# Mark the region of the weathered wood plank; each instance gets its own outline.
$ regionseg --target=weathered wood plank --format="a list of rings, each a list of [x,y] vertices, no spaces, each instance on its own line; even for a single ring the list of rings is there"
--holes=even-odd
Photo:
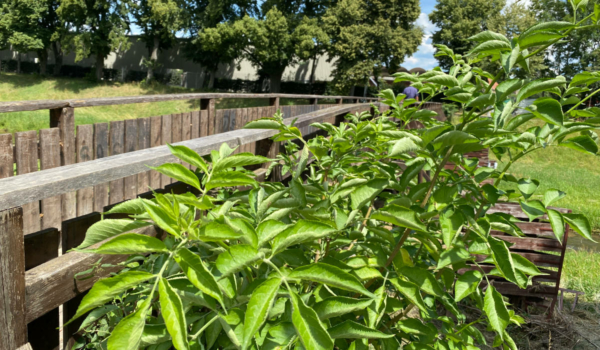
[[[187,112],[189,113],[182,113],[181,116],[181,138],[178,142],[182,141],[186,141],[191,139],[192,125],[191,117],[191,113]],[[189,164],[184,162],[183,162],[179,162],[181,163],[189,169],[193,168]]]
[[[15,161],[18,175],[21,175],[38,171],[38,150],[37,135],[36,131],[28,131],[24,132],[19,132],[15,133]],[[39,201],[36,200],[22,205],[23,209],[23,229],[25,235],[31,233],[41,230],[40,220]]]
[[[123,154],[124,153],[125,131],[124,121],[114,121],[110,123],[109,142],[110,152],[111,156]],[[124,197],[124,183],[123,178],[121,178],[110,181],[109,186],[109,204],[115,204],[123,201]]]
[[[0,212],[0,258],[0,327],[2,327],[2,336],[0,336],[0,349],[16,349],[27,343],[27,323],[25,319],[26,306],[25,293],[25,267],[23,221],[23,212],[21,208],[13,208]]]
[[[162,128],[162,119],[161,115],[156,117],[152,117],[151,120],[150,131],[151,135],[150,140],[150,148],[157,147],[163,144],[161,142],[162,132],[161,134]],[[150,170],[150,177],[149,181],[151,189],[159,189],[161,186],[161,174],[156,171]]]
[[[151,122],[150,118],[141,118],[137,119],[138,123],[138,139],[137,148],[138,150],[150,148],[151,146]],[[137,194],[145,193],[150,190],[150,181],[151,171],[146,171],[148,172],[137,174]]]
[[[182,141],[182,114],[178,113],[179,114],[173,114],[172,117],[173,117],[172,122],[172,143],[176,143]]]
[[[60,132],[61,152],[61,166],[68,165],[76,163],[76,157],[74,109],[71,107],[64,107],[66,108],[50,109],[50,128],[59,128]],[[72,192],[66,193],[62,196],[62,212],[63,220],[67,220],[76,216],[76,192]]]
[[[108,157],[89,162],[56,168],[44,171],[43,175],[29,174],[10,178],[0,179],[0,210],[24,204],[33,201],[117,179],[142,172],[147,170],[146,165],[155,166],[175,160],[166,146]],[[244,143],[253,142],[271,137],[275,132],[271,130],[256,130],[242,129],[222,134],[209,136],[180,143],[203,155],[209,154],[211,150],[217,150],[222,143],[228,143],[232,148]],[[355,106],[349,105],[314,112],[298,118],[296,125],[300,127],[322,120],[332,115],[358,112],[366,110],[370,107],[366,105]]]
[[[60,166],[60,133],[58,128],[53,128],[49,129],[42,129],[39,136],[40,142],[40,170],[46,170],[55,168]],[[62,220],[61,205],[61,196],[54,196],[41,200],[41,207],[42,216],[41,221],[41,229],[46,229],[53,228],[60,229]]]
[[[0,178],[4,178],[9,177],[14,175],[14,157],[13,159],[14,153],[12,143],[12,134],[0,134]]]
[[[125,134],[124,153],[133,152],[137,151],[138,139],[138,124],[136,119],[125,120]],[[137,174],[132,176],[128,176],[123,179],[123,199],[126,200],[134,199],[137,195]]]
[[[161,145],[164,145],[172,143],[172,123],[173,119],[172,115],[162,115],[162,127],[161,134],[162,132],[161,141]],[[163,188],[172,183],[172,179],[165,175],[161,175],[161,187]]]
[[[109,156],[109,144],[108,123],[96,123],[94,126],[94,143],[93,147],[94,151],[94,159],[100,159]],[[94,211],[99,212],[103,212],[105,207],[109,205],[108,183],[101,183],[101,184],[94,186]]]
[[[209,126],[208,111],[204,110],[200,111],[200,137],[208,136],[209,134]]]
[[[76,141],[77,163],[89,161],[94,159],[94,129],[92,124],[82,125],[77,126],[77,137]],[[77,216],[81,216],[93,212],[94,208],[94,187],[89,187],[77,191]]]
[[[206,116],[208,124],[207,129],[207,135],[213,135],[215,132],[216,105],[216,100],[213,98],[204,98],[200,100],[200,107],[202,111],[206,111]]]
[[[215,125],[214,134],[218,134],[223,132],[224,128],[224,124],[225,114],[224,110],[217,110],[215,116]]]
[[[200,111],[195,111],[191,112],[191,138],[194,139],[200,137]]]

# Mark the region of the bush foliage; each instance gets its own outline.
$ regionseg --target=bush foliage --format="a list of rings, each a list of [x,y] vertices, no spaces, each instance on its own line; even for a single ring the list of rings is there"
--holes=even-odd
[[[135,199],[116,206],[108,213],[129,214],[129,219],[104,219],[90,228],[79,250],[103,254],[133,254],[120,273],[97,282],[82,301],[74,320],[90,312],[81,325],[89,345],[118,349],[319,349],[476,349],[486,342],[480,329],[495,332],[496,337],[490,346],[517,349],[507,327],[523,323],[493,285],[500,277],[524,289],[541,270],[521,256],[510,252],[508,243],[489,234],[493,230],[519,237],[524,235],[510,214],[487,212],[497,201],[518,201],[530,219],[549,220],[557,239],[563,240],[565,222],[576,233],[591,239],[589,222],[581,214],[562,214],[549,205],[566,194],[557,189],[545,191],[542,201],[534,197],[539,181],[511,176],[509,167],[522,156],[554,144],[587,153],[598,154],[596,133],[600,120],[599,108],[577,109],[587,99],[576,97],[600,79],[598,72],[578,73],[569,84],[563,77],[533,80],[512,79],[515,70],[528,70],[528,59],[580,27],[598,23],[600,7],[595,14],[576,23],[556,22],[537,24],[512,41],[497,33],[484,32],[470,38],[479,44],[465,57],[439,45],[439,55],[447,55],[454,63],[448,74],[436,69],[420,75],[397,73],[396,81],[410,81],[425,97],[420,103],[386,89],[380,96],[389,109],[348,116],[339,126],[326,123],[313,123],[327,134],[307,140],[293,124],[283,120],[280,114],[249,123],[246,128],[277,130],[274,140],[284,142],[287,153],[279,155],[273,164],[289,175],[287,182],[257,182],[245,167],[271,161],[263,157],[245,153],[236,154],[226,145],[204,157],[181,145],[170,146],[172,153],[195,171],[179,163],[164,164],[154,169],[190,186],[194,191],[184,194],[155,194],[153,199]],[[462,105],[459,124],[434,119],[435,113],[418,107],[438,95]],[[502,170],[478,166],[478,160],[465,154],[487,148],[506,162]],[[154,224],[166,232],[165,240],[129,232]],[[513,115],[520,101],[545,92],[523,114]],[[499,67],[494,73],[477,68],[477,62],[490,59]],[[480,310],[479,317],[466,323],[465,307]],[[499,190],[500,182],[516,182],[518,190]],[[538,126],[525,129],[525,123],[535,118]],[[425,170],[431,174],[430,179],[418,175]],[[493,267],[479,270],[480,263]]]

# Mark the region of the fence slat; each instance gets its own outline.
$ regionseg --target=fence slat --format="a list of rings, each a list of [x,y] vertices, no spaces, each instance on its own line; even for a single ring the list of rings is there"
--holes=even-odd
[[[60,131],[61,153],[61,164],[62,166],[76,163],[75,138],[75,133],[74,108],[70,107],[64,107],[66,108],[50,109],[50,128],[58,127]],[[71,192],[69,193],[65,193],[62,197],[62,219],[67,220],[76,216],[76,192]]]
[[[15,160],[17,169],[17,174],[20,175],[38,171],[38,152],[37,135],[36,131],[15,132],[15,146],[16,150],[15,154],[16,158]],[[23,205],[23,228],[24,234],[29,234],[40,230],[40,220],[39,201],[34,201]]]
[[[94,159],[100,159],[109,156],[109,144],[108,123],[96,123],[94,126]],[[94,211],[99,212],[104,212],[104,207],[108,206],[109,202],[108,183],[105,183],[94,186]]]
[[[125,132],[124,153],[133,152],[137,151],[138,137],[138,127],[136,119],[125,120]],[[126,200],[134,199],[137,195],[137,175],[134,175],[123,178],[123,199]]]
[[[94,129],[92,124],[82,125],[77,126],[76,150],[77,152],[77,163],[89,161],[94,159],[94,151],[93,147],[94,139]],[[88,188],[82,189],[77,191],[77,216],[81,216],[93,212],[94,208],[94,190],[92,186]]]
[[[192,129],[191,120],[191,115],[188,111],[188,113],[183,113],[181,116],[181,121],[182,125],[181,130],[181,140],[179,141],[184,141],[192,139],[191,134],[191,127]],[[180,162],[189,169],[191,169],[190,165],[184,162]]]
[[[110,145],[110,154],[111,156],[120,154],[124,153],[124,144],[125,138],[124,121],[114,121],[110,123],[109,139]],[[109,187],[110,187],[109,194],[109,204],[115,204],[123,201],[124,195],[124,183],[123,179],[118,179],[110,182]]]
[[[13,208],[0,212],[0,318],[0,324],[3,329],[0,338],[0,349],[16,349],[27,343],[26,302],[25,297],[25,268],[23,222],[22,208]]]
[[[150,148],[151,138],[151,124],[150,118],[141,118],[137,119],[138,125],[138,138],[137,149],[139,150],[143,149]],[[137,179],[137,194],[141,194],[149,191],[150,179],[150,171],[138,174]]]
[[[162,117],[160,116],[150,118],[150,147],[156,147],[161,145]],[[150,177],[149,181],[151,189],[159,189],[161,186],[161,174],[156,171],[150,170]]]
[[[203,110],[201,111],[200,112],[200,137],[202,137],[210,135],[209,132],[209,126],[208,111],[204,110]]]
[[[168,143],[172,143],[172,123],[173,119],[172,115],[162,115],[162,128],[161,145],[165,145]],[[170,177],[161,174],[161,187],[163,188],[172,183],[172,179]]]
[[[51,169],[60,166],[60,130],[55,128],[40,130],[40,169],[43,170]],[[60,229],[62,220],[61,203],[61,196],[54,196],[42,200],[41,203],[42,214],[41,223],[41,228],[44,229],[53,228]]]
[[[215,114],[215,126],[213,135],[214,134],[218,134],[223,132],[223,123],[224,125],[225,114],[224,110],[217,110]]]
[[[0,134],[0,178],[3,178],[13,176],[14,172],[14,161],[13,157],[14,153],[12,145],[12,134]]]
[[[194,139],[200,137],[200,111],[195,111],[191,112],[191,138]]]

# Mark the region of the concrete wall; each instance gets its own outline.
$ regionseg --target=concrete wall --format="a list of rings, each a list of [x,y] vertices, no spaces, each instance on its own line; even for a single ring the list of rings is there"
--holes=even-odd
[[[139,41],[137,37],[131,37],[132,44],[129,50],[125,52],[112,52],[105,60],[105,68],[143,71],[147,70],[141,65],[142,58],[148,56],[148,51],[143,42]],[[205,72],[202,66],[186,59],[179,45],[175,45],[172,49],[160,52],[159,62],[164,70],[173,69],[179,69],[191,73],[189,79],[195,82],[188,87],[194,87],[205,78]],[[221,65],[216,78],[252,80],[258,80],[257,70],[248,60],[242,60],[239,64],[239,71],[236,64],[227,64]],[[283,81],[309,82],[312,68],[312,59],[296,65],[288,67],[284,72]],[[332,63],[327,62],[327,57],[318,57],[314,78],[318,81],[331,81]],[[95,63],[93,58],[88,58],[75,63],[75,53],[70,53],[63,58],[63,64],[68,65],[91,66]],[[8,50],[0,51],[0,60],[16,59],[16,53]],[[21,53],[21,60],[35,62],[37,58],[36,52]],[[54,64],[54,58],[50,50],[48,64]]]

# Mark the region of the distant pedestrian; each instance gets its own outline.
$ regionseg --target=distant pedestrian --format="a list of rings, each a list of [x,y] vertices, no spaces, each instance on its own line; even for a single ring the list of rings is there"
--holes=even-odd
[[[418,90],[414,87],[413,87],[411,82],[409,82],[409,86],[404,89],[403,94],[407,96],[405,97],[408,99],[414,99],[417,101],[419,101],[419,97]]]

